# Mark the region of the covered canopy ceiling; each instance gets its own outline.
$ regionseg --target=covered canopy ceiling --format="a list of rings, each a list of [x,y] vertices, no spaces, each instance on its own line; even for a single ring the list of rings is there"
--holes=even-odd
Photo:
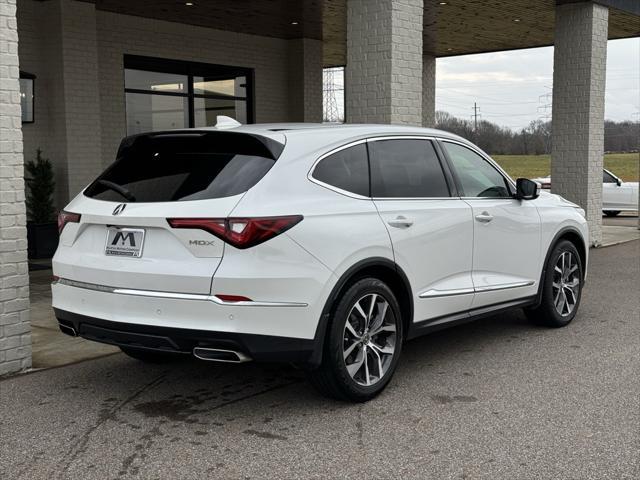
[[[110,0],[93,0],[99,10],[160,19],[231,31],[289,39],[302,37],[324,39],[324,65],[344,65],[346,61],[346,44],[347,0]],[[439,57],[553,45],[555,10],[556,3],[577,3],[589,0],[424,0],[424,53]],[[610,7],[609,38],[613,39],[640,36],[640,0],[599,0],[595,2]]]

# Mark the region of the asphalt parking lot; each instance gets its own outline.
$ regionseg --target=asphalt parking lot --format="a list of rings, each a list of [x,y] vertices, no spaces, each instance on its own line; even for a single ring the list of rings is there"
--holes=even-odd
[[[640,242],[634,242],[592,251],[589,276],[579,315],[569,327],[557,331],[531,326],[519,311],[433,334],[408,343],[398,370],[388,389],[372,402],[355,406],[318,397],[298,370],[288,366],[250,364],[223,366],[192,361],[165,366],[145,366],[120,354],[0,380],[0,477],[9,479],[104,478],[295,478],[578,479],[638,479],[640,475]]]

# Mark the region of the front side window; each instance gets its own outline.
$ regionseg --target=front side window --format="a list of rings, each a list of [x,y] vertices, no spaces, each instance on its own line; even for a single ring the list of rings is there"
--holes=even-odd
[[[244,124],[252,122],[252,102],[250,96],[251,70],[245,68],[158,59],[126,55],[124,61],[125,90],[127,133],[129,135],[146,132],[193,127],[214,126],[218,115],[229,116]]]
[[[608,172],[604,170],[603,171],[603,183],[617,183],[615,177]]]
[[[450,159],[452,168],[458,180],[463,191],[461,196],[468,197],[476,197],[505,198],[512,197],[507,181],[499,171],[495,168],[484,158],[472,150],[468,148],[458,144],[447,142],[441,142]]]
[[[313,172],[313,178],[328,185],[338,188],[342,190],[364,196],[369,196],[369,172],[367,156],[367,148],[365,142],[357,145],[343,149],[323,159],[318,163]]]
[[[372,140],[368,145],[371,165],[371,189],[373,198],[414,198],[449,197],[449,191],[444,174],[432,142],[427,140],[413,139]]]

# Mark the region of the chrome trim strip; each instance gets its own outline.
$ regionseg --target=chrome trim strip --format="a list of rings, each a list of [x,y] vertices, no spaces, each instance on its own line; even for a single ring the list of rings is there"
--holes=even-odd
[[[206,301],[210,301],[219,305],[228,306],[270,307],[307,307],[308,303],[292,302],[245,301],[232,302],[223,300],[214,295],[182,293],[132,289],[113,287],[78,281],[61,278],[51,283],[53,286],[57,284],[107,293],[136,296],[172,299]]]
[[[442,290],[432,289],[419,294],[419,298],[434,298],[452,296],[458,295],[471,294],[475,293],[474,288],[461,288],[463,289],[458,289]]]
[[[443,290],[431,289],[419,294],[419,298],[435,298],[468,294],[504,290],[535,285],[535,281],[523,281],[514,283],[494,285],[456,289]]]
[[[522,281],[524,282],[519,282],[504,284],[492,285],[480,287],[475,287],[476,293],[481,292],[494,291],[518,288],[535,285],[535,281]]]

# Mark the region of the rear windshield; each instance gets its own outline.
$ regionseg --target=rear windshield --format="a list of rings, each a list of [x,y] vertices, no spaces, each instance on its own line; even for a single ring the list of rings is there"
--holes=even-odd
[[[226,197],[243,193],[256,184],[272,167],[284,147],[279,143],[267,138],[246,134],[225,132],[187,133],[146,134],[125,138],[120,147],[116,161],[85,190],[85,196],[102,200],[124,202],[160,202],[211,199]]]

